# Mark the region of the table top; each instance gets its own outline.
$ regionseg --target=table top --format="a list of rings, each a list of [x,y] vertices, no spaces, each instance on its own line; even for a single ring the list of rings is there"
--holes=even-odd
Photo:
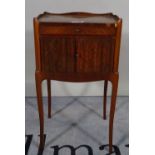
[[[44,12],[44,13],[39,15],[37,18],[40,23],[72,23],[72,24],[76,23],[81,24],[79,23],[92,24],[113,24],[117,23],[120,18],[117,16],[111,13],[101,14],[87,13],[83,12],[79,12],[63,13],[59,14]]]

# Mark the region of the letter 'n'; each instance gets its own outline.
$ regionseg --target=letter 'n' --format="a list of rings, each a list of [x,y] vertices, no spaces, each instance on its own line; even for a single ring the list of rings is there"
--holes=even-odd
[[[59,155],[59,151],[63,148],[69,148],[71,152],[71,155],[76,155],[76,151],[80,148],[82,148],[82,147],[87,149],[88,151],[88,155],[93,155],[93,151],[90,146],[86,145],[81,145],[75,148],[73,146],[67,145],[65,145],[61,147],[57,146],[52,146],[51,148],[55,149],[54,150],[54,155]]]

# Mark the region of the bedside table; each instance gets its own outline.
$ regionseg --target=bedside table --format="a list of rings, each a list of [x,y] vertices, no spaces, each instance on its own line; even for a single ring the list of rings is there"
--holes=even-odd
[[[51,87],[50,80],[54,80],[72,82],[84,82],[105,80],[104,89],[103,114],[103,118],[106,119],[106,101],[108,81],[112,82],[112,95],[110,111],[109,130],[109,151],[112,152],[113,124],[116,102],[118,83],[118,79],[119,75],[118,71],[119,57],[121,35],[122,23],[122,19],[115,15],[111,13],[105,14],[101,14],[83,13],[79,12],[59,14],[55,14],[44,12],[44,13],[35,18],[34,19],[34,29],[35,45],[36,67],[36,74],[35,72],[38,107],[40,124],[40,146],[43,150],[44,146],[44,115],[42,99],[42,91],[41,84],[43,80],[47,80],[48,96],[48,117],[51,118]]]

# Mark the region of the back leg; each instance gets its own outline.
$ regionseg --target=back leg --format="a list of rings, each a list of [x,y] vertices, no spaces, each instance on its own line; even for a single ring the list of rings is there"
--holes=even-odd
[[[47,82],[47,86],[48,98],[48,118],[51,118],[51,82],[48,78]]]
[[[105,80],[104,85],[104,95],[103,108],[103,119],[106,120],[106,110],[107,98],[107,94],[108,82],[109,81]]]

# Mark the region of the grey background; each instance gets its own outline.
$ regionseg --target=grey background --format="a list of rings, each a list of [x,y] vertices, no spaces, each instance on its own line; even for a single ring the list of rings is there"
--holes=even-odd
[[[122,39],[120,55],[120,63],[119,67],[120,77],[119,84],[118,95],[123,96],[128,96],[129,90],[129,22],[128,24],[129,18],[129,13],[128,0],[80,0],[76,1],[72,0],[55,0],[57,1],[51,0],[26,0],[26,11],[25,40],[25,60],[26,64],[25,65],[25,75],[26,73],[25,82],[25,86],[26,90],[25,95],[28,96],[36,96],[35,89],[35,81],[34,77],[35,67],[34,46],[33,29],[33,17],[34,17],[43,12],[46,11],[58,13],[63,12],[72,12],[79,11],[99,13],[112,12],[118,15],[123,18],[123,24]],[[83,83],[78,84],[76,83],[67,83],[55,81],[52,81],[52,95],[55,96],[103,96],[103,82]],[[43,82],[43,95],[47,95],[45,82]],[[110,95],[110,88],[108,93]]]

